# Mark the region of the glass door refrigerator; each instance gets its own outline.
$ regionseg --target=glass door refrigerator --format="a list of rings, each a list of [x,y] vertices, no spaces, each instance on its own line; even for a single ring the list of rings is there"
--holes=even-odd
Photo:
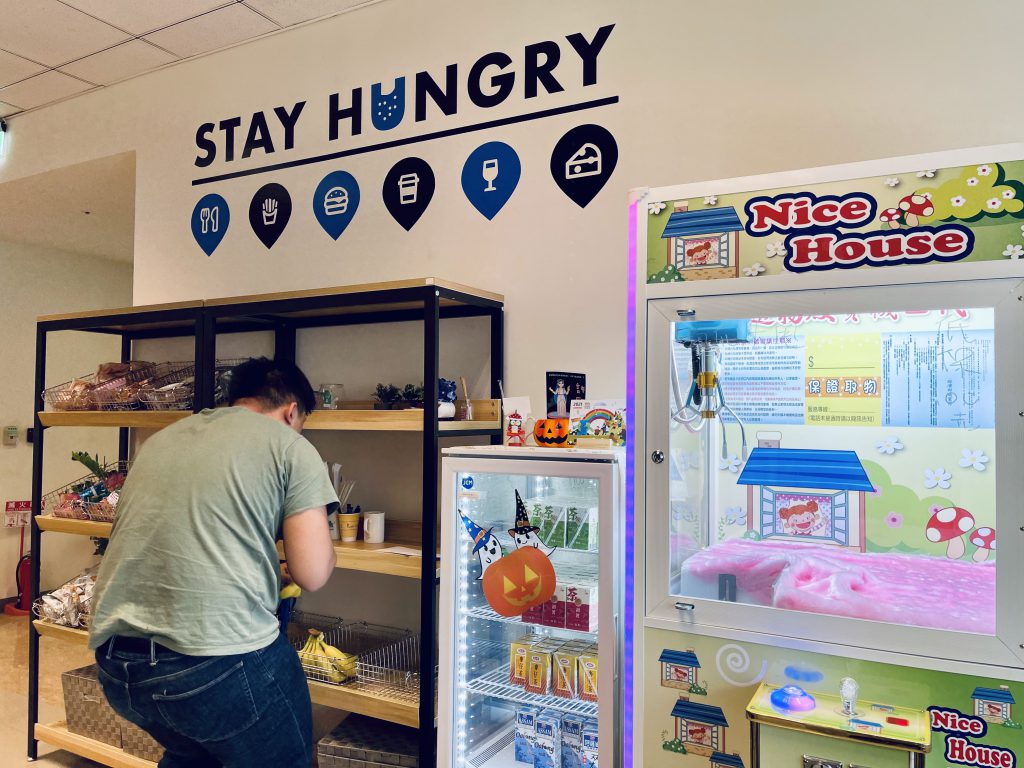
[[[448,449],[443,460],[439,717],[439,764],[456,768],[614,768],[622,763],[622,694],[619,679],[622,657],[623,455],[619,451],[486,447]]]

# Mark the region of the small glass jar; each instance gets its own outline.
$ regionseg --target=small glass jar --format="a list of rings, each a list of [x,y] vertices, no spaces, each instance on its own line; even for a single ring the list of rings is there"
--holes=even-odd
[[[345,399],[344,388],[343,384],[322,384],[319,393],[319,400],[321,401],[323,409],[328,410],[335,410],[340,408],[342,401]]]

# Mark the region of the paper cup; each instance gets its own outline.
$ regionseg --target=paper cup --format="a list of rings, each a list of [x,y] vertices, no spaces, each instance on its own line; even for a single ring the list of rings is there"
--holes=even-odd
[[[355,542],[358,537],[360,515],[357,513],[339,513],[338,517],[340,526],[342,542]]]
[[[364,539],[366,543],[383,543],[385,539],[385,513],[382,511],[369,511],[364,514]]]

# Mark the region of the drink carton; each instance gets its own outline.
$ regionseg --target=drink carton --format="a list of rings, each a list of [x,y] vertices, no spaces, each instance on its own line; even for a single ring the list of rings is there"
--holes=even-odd
[[[526,705],[518,705],[516,712],[516,721],[514,737],[514,751],[515,761],[532,765],[534,761],[534,746],[536,742],[536,722],[539,711],[537,707]]]
[[[599,756],[598,753],[599,741],[597,724],[593,723],[584,727],[582,738],[582,745],[581,768],[597,768]]]
[[[560,698],[573,699],[578,698],[578,661],[580,649],[576,646],[566,644],[553,654],[553,669],[552,694]]]
[[[579,694],[580,699],[594,702],[598,701],[598,652],[595,646],[580,654],[578,658]]]
[[[529,663],[526,683],[524,687],[526,691],[541,695],[546,695],[550,693],[552,670],[552,653],[560,647],[560,642],[546,639],[532,646],[528,655]]]
[[[542,605],[542,619],[541,623],[546,626],[562,628],[565,627],[566,619],[566,587],[564,583],[558,583],[550,600]]]
[[[522,686],[526,684],[529,666],[529,652],[535,642],[539,642],[540,638],[533,634],[523,636],[510,644],[510,666],[509,683]]]
[[[565,583],[565,627],[576,631],[593,632],[598,629],[598,588],[596,583]]]
[[[550,710],[546,710],[536,717],[536,740],[534,750],[534,768],[562,768],[561,753],[562,753],[561,714]]]
[[[582,736],[585,724],[585,717],[570,714],[562,717],[562,768],[581,768],[582,752]]]
[[[597,507],[571,507],[566,508],[566,548],[584,551],[598,551],[598,538],[599,524]]]

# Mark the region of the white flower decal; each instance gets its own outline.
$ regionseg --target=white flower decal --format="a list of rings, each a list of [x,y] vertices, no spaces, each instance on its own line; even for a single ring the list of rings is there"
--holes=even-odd
[[[721,459],[720,458],[719,465],[720,470],[724,471],[728,471],[732,473],[738,473],[740,462],[739,458],[733,454],[729,454],[727,458]]]
[[[876,442],[876,447],[879,452],[888,455],[892,455],[897,451],[903,450],[904,446],[898,437],[892,437]]]
[[[666,203],[662,202],[652,202],[648,204],[648,211],[650,215],[655,215],[659,213],[666,208]]]
[[[1007,245],[1002,254],[1012,259],[1019,259],[1024,257],[1024,246],[1017,244],[1007,244]]]
[[[991,174],[992,170],[991,166],[987,165],[981,165],[976,170],[977,174],[981,176],[987,176]]]
[[[778,241],[775,241],[766,243],[766,257],[771,258],[785,256],[786,254],[786,250],[784,244]]]
[[[966,181],[967,186],[977,186],[979,182],[978,178],[974,177],[969,177]]]
[[[986,207],[990,210],[997,210],[1002,207],[1002,200],[999,198],[992,198],[986,201]]]
[[[958,195],[951,198],[950,202],[953,207],[962,207],[966,203],[966,199],[962,195]]]
[[[705,195],[704,200],[705,205],[711,206],[715,206],[718,201],[717,195]]]
[[[764,272],[765,272],[765,267],[758,262],[756,262],[750,266],[743,269],[744,276],[751,277],[755,277]]]
[[[901,183],[901,179],[898,177],[889,177],[885,179],[884,184],[889,187],[896,187]]]
[[[1015,192],[1012,188],[1004,190],[1001,194],[1002,198],[1007,200],[1015,198]]]
[[[928,469],[924,469],[924,487],[928,489],[936,488],[949,489],[950,487],[951,474],[941,467],[934,470]]]
[[[982,450],[963,449],[961,457],[959,461],[960,466],[966,468],[970,467],[979,472],[984,471],[989,460]]]
[[[933,178],[936,173],[936,169],[927,169],[916,172],[917,178]]]
[[[1023,238],[1024,236],[1024,225],[1021,225],[1021,234]]]

